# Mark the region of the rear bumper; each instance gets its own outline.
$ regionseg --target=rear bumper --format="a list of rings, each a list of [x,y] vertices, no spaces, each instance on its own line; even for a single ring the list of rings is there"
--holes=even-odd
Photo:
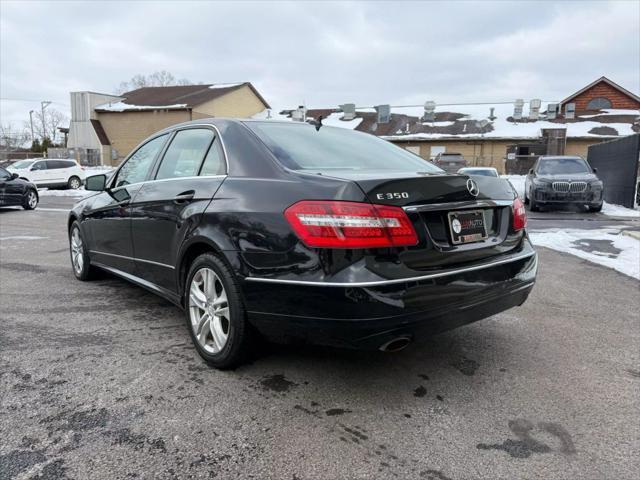
[[[399,336],[429,335],[452,329],[487,317],[521,304],[526,300],[534,284],[537,268],[537,257],[527,240],[522,251],[465,269],[435,272],[429,277],[399,282],[357,286],[284,283],[254,279],[245,282],[243,288],[250,322],[266,336],[277,341],[294,341],[353,348],[376,349],[390,340]]]

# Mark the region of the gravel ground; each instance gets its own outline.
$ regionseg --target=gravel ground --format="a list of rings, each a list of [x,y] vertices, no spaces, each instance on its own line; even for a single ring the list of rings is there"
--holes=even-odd
[[[261,478],[306,479],[360,478],[485,479],[635,479],[640,477],[640,361],[639,282],[608,269],[553,251],[540,249],[539,281],[526,305],[438,337],[422,339],[398,354],[354,352],[322,348],[269,347],[251,364],[223,373],[206,367],[193,349],[180,311],[167,302],[112,276],[84,284],[75,280],[69,266],[64,211],[0,210],[0,479],[45,478],[111,479],[132,478]]]

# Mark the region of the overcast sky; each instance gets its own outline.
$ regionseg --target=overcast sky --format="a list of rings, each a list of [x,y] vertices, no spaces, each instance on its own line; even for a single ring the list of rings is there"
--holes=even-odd
[[[508,101],[517,98],[559,100],[604,74],[637,94],[640,90],[640,2],[470,2],[348,3],[204,2],[44,2],[0,0],[0,89],[2,122],[23,123],[30,109],[39,107],[39,100],[53,100],[54,106],[68,114],[69,91],[88,90],[113,93],[122,80],[164,69],[178,77],[206,83],[251,81],[274,107],[292,107],[304,102],[310,107],[332,106],[351,101],[358,105],[422,103],[427,100],[439,102]]]

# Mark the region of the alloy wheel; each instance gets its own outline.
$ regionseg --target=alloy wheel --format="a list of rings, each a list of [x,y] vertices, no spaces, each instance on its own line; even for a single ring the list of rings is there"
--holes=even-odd
[[[83,243],[78,228],[74,228],[72,232],[71,239],[71,252],[73,267],[78,275],[82,272],[84,265],[84,258]]]
[[[212,269],[204,267],[197,271],[192,279],[189,291],[189,312],[192,330],[199,344],[206,352],[214,354],[219,353],[227,343],[231,326],[229,304],[224,286],[216,273]]]
[[[72,178],[70,181],[70,187],[73,189],[79,189],[80,187],[80,183],[79,179],[75,178]]]
[[[34,191],[30,191],[28,194],[27,200],[28,206],[32,209],[34,209],[37,205],[38,201],[37,196]]]

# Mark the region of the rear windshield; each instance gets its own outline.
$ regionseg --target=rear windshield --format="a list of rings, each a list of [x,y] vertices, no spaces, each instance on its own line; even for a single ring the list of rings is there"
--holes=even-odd
[[[538,168],[538,174],[546,174],[550,175],[559,174],[568,174],[587,173],[590,171],[588,166],[585,161],[579,158],[551,158],[540,160]]]
[[[303,123],[247,122],[246,124],[267,146],[278,160],[286,167],[294,170],[317,171],[329,171],[346,170],[366,173],[379,171],[441,173],[442,170],[411,153],[386,141],[371,135],[346,129],[322,126],[318,132],[314,126]]]

